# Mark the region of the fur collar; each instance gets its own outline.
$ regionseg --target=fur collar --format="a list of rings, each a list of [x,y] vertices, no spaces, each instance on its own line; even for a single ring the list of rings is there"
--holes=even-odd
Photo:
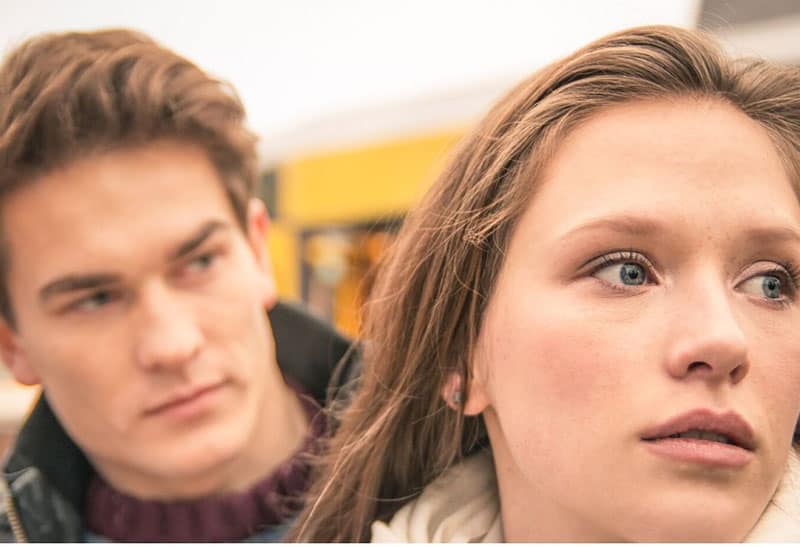
[[[389,524],[375,521],[372,526],[372,542],[457,542],[462,543],[471,542],[494,543],[503,541],[503,531],[494,470],[491,456],[487,451],[470,457],[450,469],[427,487],[419,497],[402,507],[392,518]],[[800,542],[800,457],[792,450],[787,466],[787,470],[773,499],[745,541],[750,542]]]

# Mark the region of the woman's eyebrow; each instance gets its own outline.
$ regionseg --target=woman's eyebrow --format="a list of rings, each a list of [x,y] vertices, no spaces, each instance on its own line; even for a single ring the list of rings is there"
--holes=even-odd
[[[647,236],[651,236],[663,231],[665,227],[663,223],[650,217],[628,214],[623,214],[618,216],[608,217],[603,217],[585,222],[570,230],[559,238],[559,241],[564,241],[589,232],[598,231],[607,231],[626,235]]]
[[[789,226],[774,225],[776,226],[764,226],[752,228],[744,232],[745,239],[761,244],[772,244],[781,243],[800,244],[800,232]]]
[[[605,231],[625,235],[644,237],[651,237],[660,233],[664,234],[668,227],[664,222],[653,218],[639,215],[624,214],[618,216],[606,217],[590,220],[571,229],[559,238],[559,241],[565,241],[577,236],[596,231]],[[752,242],[760,244],[800,244],[800,231],[788,224],[778,223],[773,224],[768,221],[760,225],[745,228],[736,236],[737,240],[744,242]]]

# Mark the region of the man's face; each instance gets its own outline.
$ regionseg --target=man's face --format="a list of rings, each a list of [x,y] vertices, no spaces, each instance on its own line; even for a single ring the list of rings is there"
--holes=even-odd
[[[2,206],[2,229],[11,263],[7,283],[16,322],[14,329],[2,326],[4,359],[18,381],[41,384],[65,429],[99,469],[124,480],[158,481],[198,475],[231,461],[252,441],[257,420],[279,374],[274,366],[274,347],[264,309],[275,301],[275,290],[262,251],[266,217],[252,206],[247,235],[240,228],[214,167],[199,147],[171,142],[160,142],[137,148],[124,149],[82,159],[37,180],[12,194]]]

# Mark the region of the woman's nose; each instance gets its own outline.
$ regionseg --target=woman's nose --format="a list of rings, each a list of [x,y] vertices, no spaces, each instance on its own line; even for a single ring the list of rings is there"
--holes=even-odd
[[[741,381],[747,374],[749,367],[747,340],[732,306],[729,290],[719,282],[709,282],[696,287],[694,291],[680,297],[681,304],[671,310],[672,317],[670,323],[668,348],[665,365],[669,374],[676,379],[698,378],[711,382],[728,381],[735,384]]]

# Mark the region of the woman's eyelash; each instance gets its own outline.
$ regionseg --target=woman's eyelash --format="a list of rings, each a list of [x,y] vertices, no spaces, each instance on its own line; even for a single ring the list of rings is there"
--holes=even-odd
[[[640,252],[632,250],[622,250],[610,252],[592,259],[585,264],[590,269],[590,273],[594,273],[606,267],[626,262],[636,263],[644,267],[649,275],[654,272],[655,267],[650,260]]]
[[[789,283],[790,282],[792,290],[796,292],[798,288],[798,284],[800,284],[800,268],[794,262],[788,261],[780,264],[788,278]]]

